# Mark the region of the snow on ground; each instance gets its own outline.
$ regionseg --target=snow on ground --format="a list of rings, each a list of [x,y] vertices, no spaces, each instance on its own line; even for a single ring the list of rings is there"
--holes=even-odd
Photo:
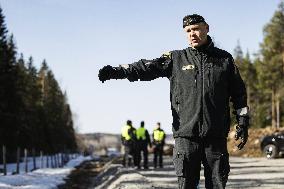
[[[73,170],[75,166],[79,165],[79,164],[84,161],[89,160],[92,158],[89,156],[86,157],[80,156],[75,159],[70,160],[63,168],[49,168],[39,169],[32,172],[30,172],[26,174],[22,173],[18,175],[14,175],[0,176],[0,189],[56,189],[58,185],[64,183],[64,178],[66,178],[69,173]]]

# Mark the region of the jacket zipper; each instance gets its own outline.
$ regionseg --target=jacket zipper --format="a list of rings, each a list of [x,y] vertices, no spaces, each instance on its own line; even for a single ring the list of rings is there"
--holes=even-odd
[[[209,63],[208,68],[208,75],[207,73],[208,79],[208,89],[210,86],[210,81],[211,83],[210,77],[211,65]]]
[[[201,121],[199,133],[202,138],[203,132],[204,116],[204,101],[205,85],[205,63],[207,58],[201,53],[201,61],[202,77],[202,96],[201,94],[202,98],[202,112]]]
[[[199,126],[199,136],[203,137],[202,136],[203,127],[204,111],[204,77],[205,75],[204,68],[205,70],[204,65],[202,54],[200,54],[201,58],[200,57],[201,63],[201,68],[202,74],[201,72],[202,76],[201,75],[202,79],[202,89],[201,94],[202,98],[201,101],[201,105],[202,111],[201,112],[202,114]]]

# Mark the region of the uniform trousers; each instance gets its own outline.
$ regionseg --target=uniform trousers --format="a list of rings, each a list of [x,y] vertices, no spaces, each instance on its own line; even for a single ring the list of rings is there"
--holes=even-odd
[[[138,152],[137,156],[138,160],[137,159],[138,168],[140,168],[141,158],[142,160],[141,155],[141,151],[143,154],[143,166],[144,168],[148,168],[148,155],[147,142],[145,141],[138,141]]]
[[[229,155],[227,149],[227,138],[185,138],[179,137],[175,139],[175,146],[173,152],[173,161],[178,179],[179,189],[195,189],[199,184],[200,177],[201,163],[202,163],[204,168],[205,184],[206,189],[221,189],[225,188],[228,177],[230,170],[229,159]]]
[[[159,167],[161,167],[162,169],[163,165],[163,146],[165,146],[161,143],[155,143],[154,146],[154,163],[153,161],[154,165],[154,168],[158,167],[157,166],[157,159],[159,162]]]

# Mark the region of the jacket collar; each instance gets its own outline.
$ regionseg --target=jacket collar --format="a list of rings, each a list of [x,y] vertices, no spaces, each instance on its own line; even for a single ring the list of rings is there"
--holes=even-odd
[[[212,51],[214,47],[214,44],[211,37],[208,35],[207,38],[207,43],[197,48],[189,47],[194,51],[206,53],[208,53]]]

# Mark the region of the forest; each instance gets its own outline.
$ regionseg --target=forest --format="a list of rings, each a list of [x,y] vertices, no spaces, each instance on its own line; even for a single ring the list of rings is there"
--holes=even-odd
[[[43,60],[39,69],[36,68],[32,57],[25,59],[23,54],[18,53],[13,34],[10,34],[6,26],[5,19],[3,11],[0,6],[0,145],[6,147],[8,159],[16,153],[17,148],[24,149],[34,150],[38,152],[41,151],[47,154],[51,154],[68,151],[73,152],[77,150],[76,140],[71,108],[68,102],[67,93],[61,89],[52,71],[48,66],[47,61]]]
[[[284,123],[283,117],[284,111],[284,98],[283,100],[284,92],[284,3],[281,2],[270,21],[263,28],[263,40],[260,45],[260,49],[258,53],[254,55],[253,60],[249,52],[245,52],[245,54],[238,43],[234,51],[234,56],[235,62],[239,69],[242,77],[246,85],[248,101],[248,105],[250,109],[250,122],[252,127],[258,127],[262,128],[267,127],[280,128]]]

